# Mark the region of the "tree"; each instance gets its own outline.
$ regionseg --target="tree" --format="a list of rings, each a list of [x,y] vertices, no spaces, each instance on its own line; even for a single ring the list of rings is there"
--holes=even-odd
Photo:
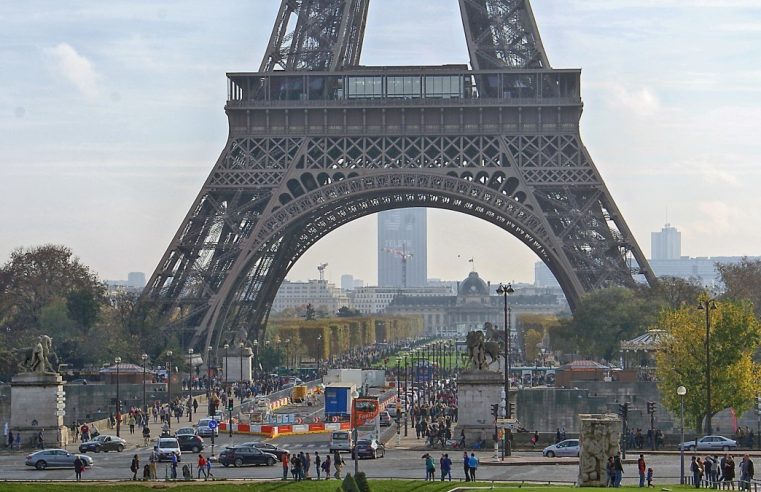
[[[738,415],[749,409],[760,386],[756,379],[761,366],[753,362],[752,355],[761,343],[761,326],[755,316],[749,302],[726,301],[717,303],[717,310],[710,309],[711,322],[710,343],[711,365],[711,407],[714,414],[723,409],[733,407]],[[665,310],[660,314],[656,326],[668,333],[656,356],[658,385],[664,406],[673,412],[680,412],[680,401],[675,389],[681,385],[688,389],[684,398],[686,418],[698,428],[706,416],[706,392],[705,312],[692,305],[673,310]]]
[[[657,303],[667,309],[677,309],[687,305],[697,305],[699,296],[705,291],[697,278],[688,280],[676,277],[660,277],[653,287],[642,286],[639,295],[651,302]]]
[[[533,328],[526,331],[523,337],[524,343],[524,350],[526,361],[532,361],[538,359],[539,347],[543,339],[543,334]]]
[[[752,260],[744,257],[739,264],[717,264],[716,267],[719,273],[721,281],[725,289],[722,298],[726,299],[747,300],[753,303],[754,311],[757,317],[761,317],[761,260]]]
[[[362,313],[358,310],[356,309],[352,309],[347,306],[342,306],[337,312],[337,316],[340,317],[354,317],[361,316]]]
[[[560,327],[552,332],[551,339],[553,346],[566,352],[575,352],[588,357],[610,360],[618,353],[620,341],[632,338],[644,332],[646,328],[656,320],[659,307],[657,303],[648,302],[632,290],[620,287],[592,291],[581,298],[572,318],[561,319]]]

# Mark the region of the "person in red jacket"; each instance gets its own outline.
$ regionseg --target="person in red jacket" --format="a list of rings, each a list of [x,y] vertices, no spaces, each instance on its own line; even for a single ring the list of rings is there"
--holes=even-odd
[[[283,480],[287,480],[288,478],[289,464],[289,455],[285,452],[282,456],[282,462],[283,476]]]

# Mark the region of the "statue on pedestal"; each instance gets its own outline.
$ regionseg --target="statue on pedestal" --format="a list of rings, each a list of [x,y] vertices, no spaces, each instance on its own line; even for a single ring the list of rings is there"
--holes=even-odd
[[[19,354],[18,370],[22,373],[57,374],[54,364],[57,365],[58,357],[52,349],[52,338],[46,335],[40,335],[35,346],[17,349],[15,353]]]
[[[485,371],[503,354],[503,345],[501,341],[495,338],[495,331],[491,323],[488,322],[483,326],[489,335],[488,339],[482,330],[478,330],[469,332],[466,338],[466,343],[468,351],[468,365],[476,370]],[[487,363],[486,357],[488,355],[491,360]]]

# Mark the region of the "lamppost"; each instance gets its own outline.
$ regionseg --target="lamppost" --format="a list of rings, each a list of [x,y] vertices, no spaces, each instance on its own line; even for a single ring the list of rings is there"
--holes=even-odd
[[[684,455],[684,444],[685,440],[684,433],[684,397],[687,391],[684,386],[679,386],[676,391],[678,396],[680,397],[681,419],[681,434],[680,457],[680,484],[685,484],[685,475],[684,468],[685,464]]]
[[[356,417],[357,417],[356,400],[359,396],[359,393],[355,390],[351,393],[352,401],[352,412],[351,416],[352,430],[352,440],[355,445],[352,453],[354,462],[354,466],[355,476],[356,476],[359,470],[359,466],[358,455],[356,445],[358,438],[358,429]]]
[[[715,300],[710,298],[699,301],[698,310],[705,310],[705,322],[706,332],[704,346],[705,346],[706,364],[705,372],[706,386],[706,412],[705,431],[707,435],[712,435],[712,411],[711,398],[712,394],[711,389],[711,365],[710,342],[710,311],[717,308]]]
[[[208,411],[208,415],[216,415],[216,409],[214,405],[212,400],[211,385],[211,352],[213,347],[208,345],[206,358],[207,368],[206,392]]]
[[[117,437],[120,437],[121,407],[120,402],[120,388],[119,377],[121,358],[116,356],[115,360],[116,370],[116,427],[116,433]]]
[[[404,359],[404,378],[405,398],[406,406],[404,414],[404,436],[407,437],[408,435],[408,414],[412,407],[412,406],[408,400],[408,398],[411,398],[411,392],[408,391],[408,361],[406,353]]]
[[[401,370],[401,360],[397,357],[396,364],[397,362],[396,375],[397,398],[396,401],[396,422],[397,446],[399,445],[401,436]]]
[[[193,405],[191,404],[192,400],[192,383],[193,361],[193,356],[194,352],[193,348],[188,348],[188,355],[189,370],[188,374],[189,376],[188,383],[188,398],[187,403],[188,417],[188,421],[192,422]]]
[[[168,423],[168,427],[171,431],[172,404],[171,391],[171,375],[172,361],[173,351],[169,350],[166,354],[168,358],[167,375],[167,381],[168,403],[168,417],[167,421]]]
[[[225,393],[228,399],[228,400],[233,397],[230,393],[228,382],[228,354],[229,344],[225,343],[223,347],[225,351]],[[232,438],[232,408],[228,402],[228,423],[229,437]]]
[[[324,352],[324,348],[322,342],[322,336],[321,334],[317,336],[317,351],[316,355],[317,369],[317,379],[321,378],[321,362]]]
[[[240,354],[239,353],[240,373],[240,380],[239,378],[240,383],[239,392],[240,398],[242,401],[242,395],[243,373],[243,350],[245,346],[245,344],[242,340],[239,344]]]
[[[146,394],[146,362],[148,358],[148,354],[142,353],[141,358],[143,365],[143,411],[145,419],[146,425],[147,423],[148,413],[147,409]]]
[[[504,302],[504,335],[505,355],[504,372],[505,414],[508,419],[512,417],[509,399],[510,383],[510,353],[511,349],[510,344],[510,309],[508,305],[508,295],[514,292],[510,282],[506,285],[500,284],[497,290],[497,294],[503,296]]]
[[[253,342],[254,355],[254,359],[253,364],[254,370],[255,372],[259,365],[258,360],[258,346],[259,342],[256,338]]]

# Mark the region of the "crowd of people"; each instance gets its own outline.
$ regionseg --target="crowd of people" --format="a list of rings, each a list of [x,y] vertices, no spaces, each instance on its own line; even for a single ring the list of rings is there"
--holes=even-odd
[[[712,456],[708,455],[703,458],[694,455],[691,459],[690,470],[695,488],[705,487],[710,488],[735,489],[736,477],[739,473],[738,490],[750,490],[750,484],[754,477],[754,463],[746,453],[737,464],[732,454],[726,454],[721,458],[717,455]]]
[[[323,480],[328,480],[332,477],[338,479],[343,478],[343,469],[346,463],[338,451],[328,454],[323,457],[316,451],[311,455],[302,451],[298,453],[284,454],[281,461],[282,469],[282,480],[288,480],[290,475],[291,479],[295,481],[300,481],[310,479]],[[331,469],[335,471],[331,474]]]

